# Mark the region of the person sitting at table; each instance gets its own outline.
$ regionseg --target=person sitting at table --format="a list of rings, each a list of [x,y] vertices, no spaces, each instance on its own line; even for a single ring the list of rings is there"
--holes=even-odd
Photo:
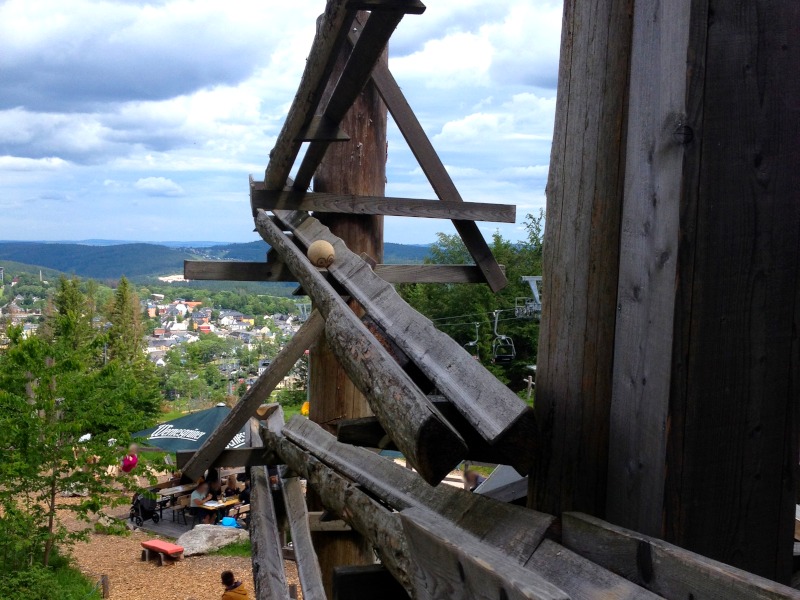
[[[200,507],[208,501],[212,499],[207,482],[201,482],[198,486],[192,493],[190,499],[190,506],[189,513],[195,516],[200,516],[203,524],[212,524],[215,515],[214,511],[206,510]]]
[[[214,501],[219,501],[222,496],[222,492],[221,485],[219,479],[208,482],[208,492],[211,496]]]
[[[250,504],[251,488],[251,481],[249,477],[244,480],[244,489],[239,492],[239,504],[241,505]]]
[[[226,482],[226,486],[224,492],[224,496],[227,498],[239,495],[238,485],[235,474],[232,474],[227,477]]]

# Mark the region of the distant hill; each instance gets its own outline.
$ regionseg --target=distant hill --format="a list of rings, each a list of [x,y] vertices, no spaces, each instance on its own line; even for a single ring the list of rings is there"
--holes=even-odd
[[[155,274],[178,273],[182,271],[184,260],[196,257],[187,251],[143,243],[99,246],[63,243],[15,242],[0,243],[0,260],[8,260],[33,265],[37,265],[80,276],[98,279],[116,279],[123,275],[131,278]]]
[[[121,275],[138,280],[156,276],[182,273],[184,260],[217,260],[264,261],[270,246],[262,241],[206,246],[207,242],[201,242],[196,245],[192,242],[184,242],[181,247],[144,243],[115,243],[111,240],[102,240],[105,245],[96,245],[62,242],[0,242],[0,261],[12,261],[100,280],[118,279]],[[422,263],[429,253],[429,247],[386,243],[384,263]]]

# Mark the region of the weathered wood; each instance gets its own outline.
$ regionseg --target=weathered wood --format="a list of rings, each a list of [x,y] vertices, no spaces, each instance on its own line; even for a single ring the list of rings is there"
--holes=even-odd
[[[324,14],[318,24],[317,30],[298,90],[272,152],[265,174],[265,181],[268,189],[283,189],[301,146],[298,138],[303,127],[307,125],[318,107],[338,54],[344,43],[355,14],[354,10],[348,8],[349,0],[335,0],[327,2]]]
[[[183,473],[193,479],[200,477],[223,450],[230,440],[265,401],[309,346],[321,333],[325,325],[322,317],[317,311],[313,311],[297,332],[243,396],[213,433],[212,432],[202,446],[184,467]]]
[[[545,539],[525,566],[541,575],[545,579],[566,592],[572,600],[657,600],[659,596],[605,569],[558,544],[550,540]]]
[[[534,476],[530,477],[530,506],[556,514],[573,508],[601,515],[605,509],[608,454],[608,426],[611,397],[622,190],[624,181],[628,90],[627,79],[630,57],[632,0],[601,0],[592,2],[565,0],[555,124],[549,171],[543,267],[546,274],[538,350],[535,407],[542,438]]]
[[[335,567],[333,575],[333,600],[374,600],[378,598],[382,600],[408,600],[409,596],[403,587],[396,580],[386,568],[381,565],[363,565],[357,566]]]
[[[327,520],[323,520],[323,515],[330,514],[322,511],[313,511],[308,513],[308,523],[309,529],[313,532],[343,532],[350,531],[352,528],[344,521],[339,519]]]
[[[663,518],[664,474],[667,418],[679,229],[679,209],[677,200],[681,197],[681,178],[686,150],[672,135],[674,128],[687,116],[686,69],[690,29],[689,23],[690,3],[682,2],[657,5],[647,2],[635,5],[629,128],[622,227],[616,338],[628,342],[617,344],[614,356],[613,397],[610,426],[607,518],[612,521],[652,535],[660,535]]]
[[[800,66],[800,48],[777,41],[791,38],[800,25],[800,10],[795,3],[777,2],[763,6],[744,2],[715,4],[637,2],[635,11],[628,146],[616,337],[614,372],[607,517],[615,523],[665,539],[699,553],[786,583],[791,575],[792,514],[794,501],[800,361],[796,337],[800,300],[800,169],[800,121],[795,116],[800,80],[784,76]]]
[[[286,509],[290,531],[297,561],[298,575],[303,593],[304,600],[326,600],[319,563],[312,543],[305,497],[296,476],[288,479],[283,479],[282,492]]]
[[[417,0],[350,0],[348,4],[348,8],[358,10],[367,10],[371,11],[388,10],[401,10],[405,13],[419,15],[425,11],[426,7],[421,1]]]
[[[280,252],[282,257],[326,319],[325,330],[327,341],[352,380],[367,398],[372,409],[397,445],[415,466],[426,481],[436,484],[461,461],[466,451],[465,443],[454,429],[443,419],[426,398],[369,332],[360,320],[294,245],[288,241],[279,229],[261,209],[256,222],[259,232],[266,241]]]
[[[266,262],[216,261],[188,261],[184,262],[184,277],[188,280],[254,281],[292,281],[292,274],[282,263]]]
[[[413,507],[423,507],[438,513],[485,542],[500,549],[512,559],[524,563],[532,554],[553,522],[555,517],[520,507],[499,502],[449,486],[432,487],[425,484],[417,475],[388,459],[364,449],[336,442],[335,438],[313,423],[301,418],[292,418],[281,433],[290,440],[342,474],[361,485],[369,492],[397,510]]]
[[[423,218],[453,219],[513,223],[516,217],[516,209],[515,205],[469,202],[447,202],[436,200],[426,200],[407,198],[391,198],[380,196],[360,196],[348,194],[311,193],[292,191],[267,191],[261,186],[256,185],[251,188],[251,206],[268,210],[285,210],[318,211],[328,213],[395,216]]]
[[[277,281],[294,282],[296,278],[283,264],[280,273],[276,269],[277,265],[261,262],[219,261],[185,261],[185,277],[195,280],[246,281]],[[374,269],[377,275],[389,283],[483,283],[483,277],[478,268],[470,265],[378,264]],[[319,270],[330,282],[334,281],[331,275],[324,269]]]
[[[378,64],[372,73],[372,81],[383,99],[400,131],[440,200],[452,202],[463,202],[461,196],[404,96],[399,86],[389,71],[388,66]],[[505,287],[508,283],[476,223],[472,221],[461,221],[455,220],[453,224],[491,289],[496,292]]]
[[[400,514],[414,569],[413,585],[415,598],[437,600],[448,598],[486,600],[556,599],[569,600],[569,596],[535,572],[509,560],[506,555],[480,541],[436,514],[421,508],[408,508]]]
[[[265,467],[255,467],[251,470],[252,486],[250,521],[250,536],[252,547],[252,561],[255,596],[258,600],[288,599],[288,591],[286,583],[280,537],[278,530],[276,516]]]
[[[296,140],[301,142],[312,141],[343,142],[350,140],[350,137],[346,134],[334,123],[322,116],[316,116],[311,119],[309,124],[301,130]]]
[[[289,467],[307,480],[309,488],[315,490],[325,507],[345,520],[368,540],[378,552],[382,562],[405,588],[410,590],[408,552],[398,515],[389,511],[362,491],[357,486],[281,435],[262,429],[262,437],[266,446],[277,454]]]
[[[562,517],[562,544],[591,561],[669,600],[684,600],[688,598],[715,600],[800,599],[800,592],[766,579],[702,556],[660,540],[619,527],[588,515],[577,513],[565,513]]]
[[[371,72],[383,54],[390,37],[404,15],[403,11],[391,10],[389,11],[376,11],[369,16],[359,39],[353,47],[346,64],[324,109],[323,117],[333,124],[339,124],[364,87],[369,82]],[[326,141],[316,141],[310,143],[297,172],[293,186],[295,190],[306,191],[330,144]]]
[[[316,240],[326,240],[333,245],[337,258],[328,269],[332,275],[382,328],[385,333],[419,368],[456,407],[471,425],[505,458],[504,462],[513,466],[523,473],[527,473],[532,465],[537,435],[534,411],[487,370],[447,334],[436,329],[428,319],[409,306],[388,283],[376,275],[365,261],[350,251],[344,243],[316,219],[300,212],[275,211],[276,218],[293,233],[297,242],[306,247]]]
[[[276,464],[273,458],[265,451],[261,448],[244,448],[240,449],[235,449],[223,450],[210,464],[211,468],[249,467],[259,465],[263,466],[266,465],[273,466]],[[186,465],[197,452],[196,451],[178,451],[176,465],[178,469],[183,471]]]
[[[527,497],[528,487],[528,481],[525,477],[518,480],[486,492],[481,492],[482,496],[503,502],[514,502]]]

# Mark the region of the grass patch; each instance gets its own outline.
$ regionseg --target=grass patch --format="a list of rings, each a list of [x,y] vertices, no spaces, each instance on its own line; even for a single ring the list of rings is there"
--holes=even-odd
[[[219,556],[242,557],[247,558],[251,557],[252,549],[250,539],[235,543],[222,548],[211,554]]]
[[[35,566],[23,571],[0,574],[0,586],[3,590],[2,597],[6,600],[101,600],[102,596],[97,582],[86,577],[77,569],[71,566],[65,559],[55,560],[58,565],[50,568]]]

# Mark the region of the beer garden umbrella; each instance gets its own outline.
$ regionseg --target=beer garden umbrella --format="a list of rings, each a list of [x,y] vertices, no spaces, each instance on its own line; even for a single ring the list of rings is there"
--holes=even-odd
[[[220,403],[209,409],[188,414],[178,418],[132,434],[132,437],[143,443],[158,449],[170,452],[199,449],[208,437],[221,423],[231,411],[225,404]],[[226,447],[228,449],[244,447],[246,442],[245,425],[233,438]]]

